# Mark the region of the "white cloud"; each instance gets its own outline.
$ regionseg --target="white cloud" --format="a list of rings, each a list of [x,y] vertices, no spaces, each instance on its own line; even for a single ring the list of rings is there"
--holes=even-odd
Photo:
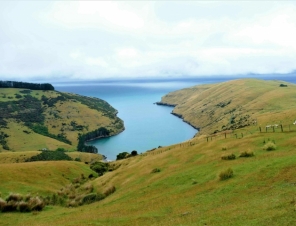
[[[296,59],[296,4],[292,2],[238,2],[220,1],[216,2],[196,1],[156,1],[129,1],[60,1],[54,2],[0,1],[0,52],[1,56],[0,67],[0,73],[1,79],[32,79],[40,77],[49,78],[61,76],[71,78],[86,78],[157,76],[179,76],[188,75],[193,76],[256,73],[287,73],[296,69],[295,63]]]

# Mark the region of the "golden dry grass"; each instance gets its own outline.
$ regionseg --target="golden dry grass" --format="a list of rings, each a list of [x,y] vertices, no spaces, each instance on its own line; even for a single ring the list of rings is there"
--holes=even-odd
[[[296,95],[296,88],[295,84],[279,81],[267,81],[255,79],[240,79],[216,84],[197,86],[170,93],[162,98],[162,103],[173,104],[177,104],[174,110],[175,113],[182,115],[184,119],[200,129],[200,134],[210,134],[216,131],[223,131],[222,126],[229,127],[230,117],[235,116],[236,121],[246,118],[249,123],[256,119],[258,125],[264,126],[272,124],[291,124],[295,121],[296,117],[294,96]],[[281,82],[289,85],[287,87],[280,87]]]

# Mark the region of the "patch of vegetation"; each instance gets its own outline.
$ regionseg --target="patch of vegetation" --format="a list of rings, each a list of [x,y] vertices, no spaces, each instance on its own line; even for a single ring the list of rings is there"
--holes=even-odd
[[[284,84],[280,84],[279,87],[287,87],[289,85]]]
[[[130,153],[126,152],[119,153],[117,156],[116,160],[119,160],[135,156],[139,155],[138,154],[136,150],[134,150]]]
[[[156,173],[161,172],[161,169],[159,168],[155,168],[150,172],[152,173]]]
[[[45,206],[46,204],[42,197],[37,196],[35,197],[31,197],[31,195],[22,196],[21,194],[15,194],[11,193],[4,201],[1,197],[0,200],[0,211],[3,212],[16,212],[14,211],[22,212],[41,211]]]
[[[29,94],[33,91],[29,89],[25,90],[20,90],[19,92],[23,94]],[[36,95],[37,95],[37,94],[36,93]]]
[[[220,158],[223,160],[232,160],[236,159],[236,158],[235,154],[227,154],[229,155],[224,155]]]
[[[216,106],[223,108],[231,103],[231,100],[227,101],[226,101],[218,103]]]
[[[29,95],[24,95],[23,98],[18,100],[19,101],[14,101],[0,102],[0,109],[1,115],[0,122],[0,126],[4,127],[8,125],[6,120],[13,119],[19,122],[30,123],[34,123],[43,124],[44,120],[43,110],[41,104],[41,102],[36,98]]]
[[[116,160],[120,160],[123,159],[128,158],[130,154],[127,152],[121,152],[123,153],[119,153],[116,158]]]
[[[27,126],[31,129],[36,133],[41,134],[41,135],[49,137],[71,145],[72,143],[73,142],[69,141],[63,133],[57,135],[49,133],[48,128],[46,126],[39,124],[35,124],[27,123],[26,126]]]
[[[96,163],[91,164],[90,168],[97,173],[98,173],[99,176],[102,176],[105,172],[109,171],[109,164],[104,162],[94,162]]]
[[[228,169],[221,172],[220,172],[219,176],[220,180],[225,180],[230,178],[233,177],[233,170],[230,168],[228,168]]]
[[[10,137],[9,136],[9,135],[1,131],[0,134],[0,144],[1,144],[3,149],[8,150],[10,150],[9,146],[8,146],[6,138]]]
[[[43,105],[47,105],[49,107],[54,107],[57,102],[60,101],[65,101],[66,99],[65,97],[61,95],[54,98],[49,98],[43,95],[42,95],[41,99],[43,103]]]
[[[78,139],[77,151],[83,152],[94,153],[98,153],[98,151],[96,147],[95,146],[87,145],[85,143],[90,140],[96,139],[102,137],[106,137],[110,135],[110,134],[109,130],[104,127],[100,127],[100,128],[94,131],[89,132],[85,134],[79,134]]]
[[[276,150],[276,145],[272,142],[270,141],[268,142],[264,145],[263,150],[270,151]]]
[[[56,151],[41,151],[41,153],[26,160],[26,162],[39,161],[54,161],[65,160],[69,161],[74,160],[66,154],[65,153],[64,151],[58,150]]]
[[[244,151],[240,153],[239,157],[253,157],[254,155],[255,154],[251,151]]]

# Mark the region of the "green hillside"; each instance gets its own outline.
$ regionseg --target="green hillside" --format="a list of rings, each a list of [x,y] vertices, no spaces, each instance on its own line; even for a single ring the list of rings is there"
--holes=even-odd
[[[76,150],[78,142],[78,134],[87,134],[102,128],[109,133],[105,134],[98,132],[91,137],[92,138],[108,135],[108,136],[116,134],[124,130],[123,121],[116,116],[117,111],[106,102],[100,99],[82,96],[74,94],[59,92],[52,90],[34,90],[18,88],[0,88],[0,109],[1,113],[0,120],[0,151],[33,151],[46,148],[47,149],[54,150],[59,147],[69,150]]]

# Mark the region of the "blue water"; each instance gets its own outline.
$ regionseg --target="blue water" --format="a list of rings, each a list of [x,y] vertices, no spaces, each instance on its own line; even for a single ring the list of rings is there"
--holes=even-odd
[[[123,152],[130,152],[135,150],[139,153],[161,146],[165,146],[185,141],[192,138],[198,131],[175,116],[169,113],[174,109],[171,107],[155,105],[154,103],[161,100],[161,97],[169,92],[199,84],[223,82],[234,78],[218,78],[175,80],[141,80],[115,81],[115,80],[95,82],[64,83],[54,84],[56,90],[75,93],[87,96],[98,97],[106,101],[119,111],[118,116],[124,121],[125,131],[115,136],[96,140],[88,143],[97,147],[100,154],[106,155],[109,160],[115,160],[118,153]],[[284,78],[280,77],[268,77],[264,79],[275,79],[295,82],[295,77]]]

